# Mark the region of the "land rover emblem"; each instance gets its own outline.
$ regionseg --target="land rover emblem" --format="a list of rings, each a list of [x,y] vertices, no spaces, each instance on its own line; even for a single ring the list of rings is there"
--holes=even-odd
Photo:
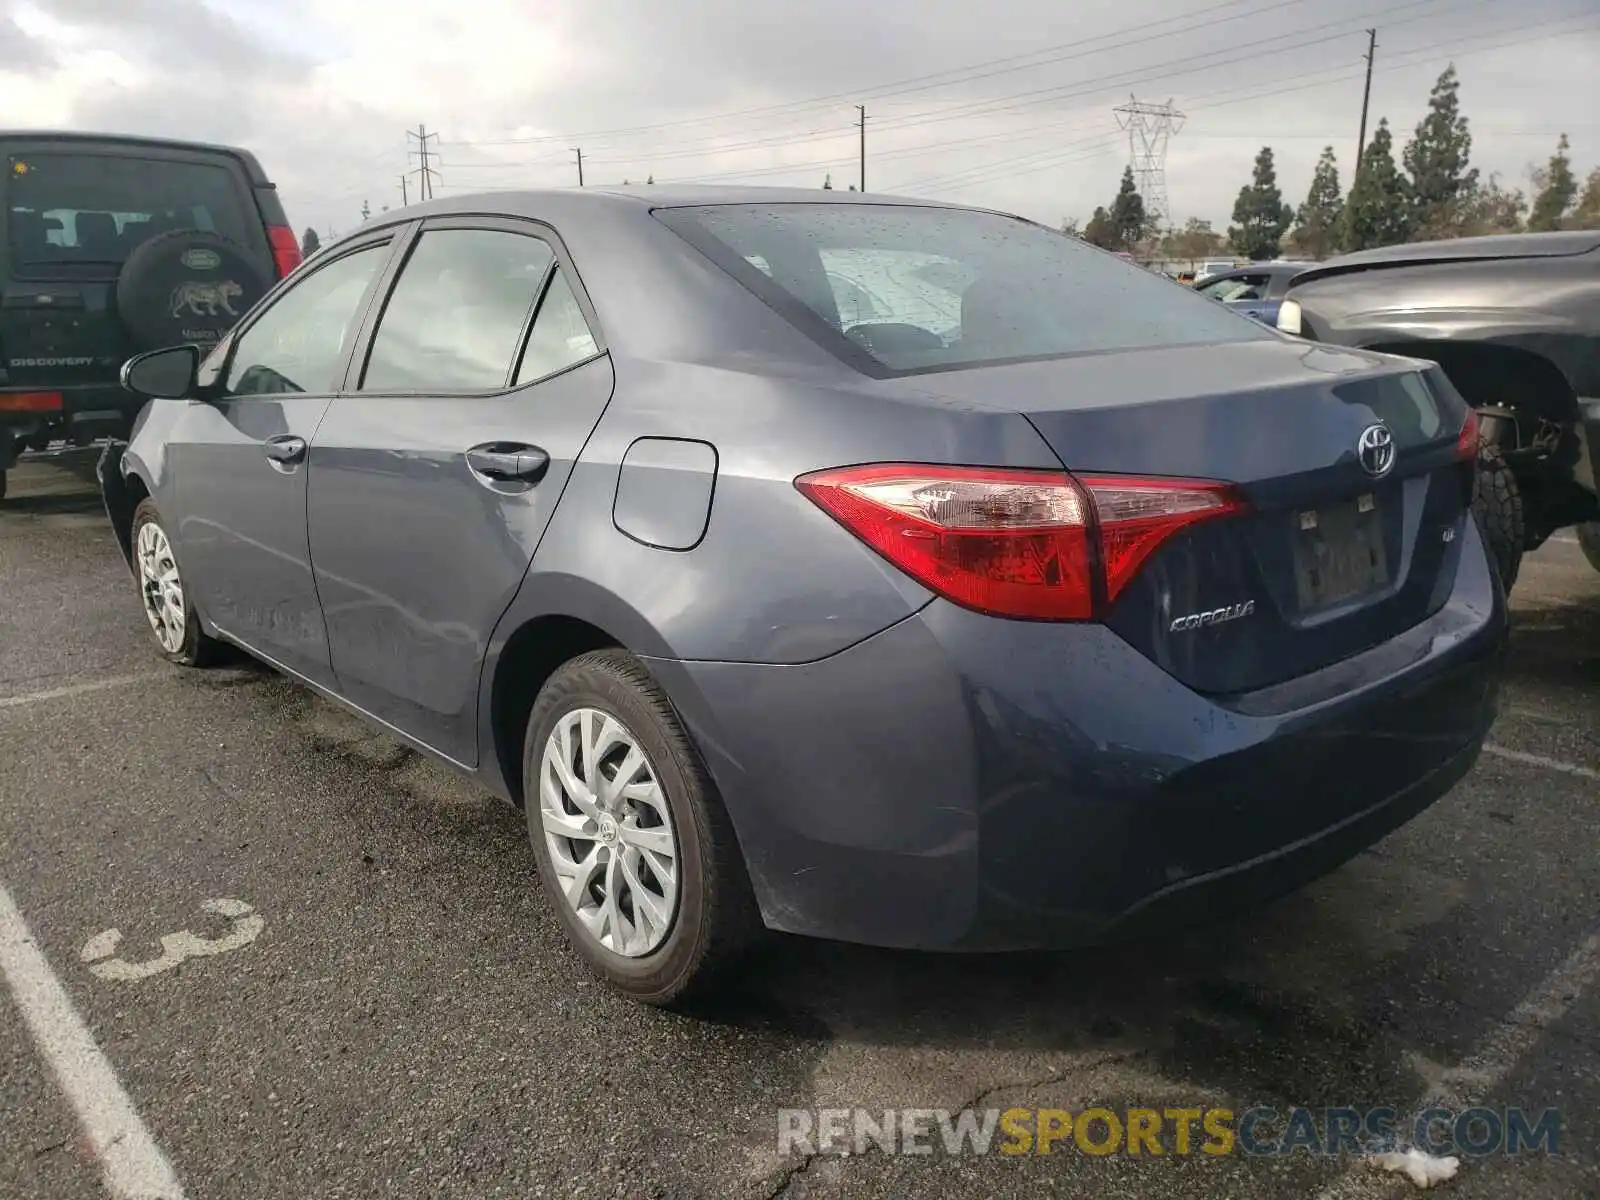
[[[221,256],[213,250],[202,248],[197,248],[186,251],[181,257],[182,265],[192,270],[203,271],[216,269],[221,263]]]

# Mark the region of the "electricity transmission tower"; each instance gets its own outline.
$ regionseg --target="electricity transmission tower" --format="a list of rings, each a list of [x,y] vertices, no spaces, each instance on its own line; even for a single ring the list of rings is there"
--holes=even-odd
[[[1130,102],[1114,109],[1120,126],[1129,133],[1130,165],[1147,215],[1153,228],[1163,230],[1169,228],[1171,219],[1165,177],[1165,161],[1170,138],[1181,129],[1185,115],[1173,107],[1170,101],[1165,104],[1142,103],[1130,95]]]
[[[423,200],[432,199],[434,192],[434,183],[439,177],[439,172],[430,165],[430,160],[438,159],[438,151],[430,148],[430,142],[437,143],[438,133],[428,134],[424,125],[419,125],[417,132],[407,132],[408,150],[408,162],[412,153],[416,154],[420,161],[419,168],[407,171],[407,175],[415,174],[419,176],[419,199]],[[412,138],[417,141],[418,149],[414,152],[409,150],[409,145]]]

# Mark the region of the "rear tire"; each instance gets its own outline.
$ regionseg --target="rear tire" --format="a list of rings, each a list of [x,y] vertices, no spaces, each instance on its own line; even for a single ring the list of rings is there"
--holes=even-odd
[[[620,992],[648,1004],[668,1007],[703,993],[761,932],[761,922],[732,826],[698,754],[664,692],[640,662],[623,650],[604,650],[581,655],[557,670],[542,688],[530,715],[522,758],[526,815],[539,874],[567,935],[590,969]]]
[[[1488,444],[1480,444],[1471,507],[1479,521],[1487,546],[1499,572],[1504,590],[1509,594],[1517,578],[1525,546],[1526,530],[1522,497],[1514,475],[1497,448]]]
[[[1600,573],[1600,521],[1582,523],[1575,530],[1580,547],[1591,566]]]
[[[197,668],[210,665],[221,657],[223,645],[204,633],[177,564],[169,538],[153,500],[147,497],[134,509],[130,539],[134,577],[139,589],[140,602],[158,649],[169,662]]]

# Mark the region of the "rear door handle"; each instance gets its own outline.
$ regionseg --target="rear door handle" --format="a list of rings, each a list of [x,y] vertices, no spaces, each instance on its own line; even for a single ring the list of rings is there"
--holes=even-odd
[[[542,480],[550,465],[550,456],[540,447],[520,443],[491,442],[468,449],[465,453],[467,465],[477,476],[494,481],[513,481],[535,484]]]
[[[304,460],[307,444],[303,438],[292,435],[280,435],[269,439],[263,443],[263,452],[270,461],[283,464],[296,464]]]

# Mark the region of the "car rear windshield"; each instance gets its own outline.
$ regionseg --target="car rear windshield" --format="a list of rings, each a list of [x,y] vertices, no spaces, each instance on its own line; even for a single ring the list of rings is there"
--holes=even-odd
[[[5,194],[7,238],[12,264],[22,266],[89,263],[120,265],[137,245],[160,233],[181,229],[214,231],[253,248],[260,236],[251,237],[244,199],[228,166],[116,154],[39,153],[9,155]]]
[[[972,210],[852,203],[790,203],[758,205],[717,205],[656,210],[658,218],[840,357],[872,374],[889,374],[1105,351],[1256,340],[1274,336],[1262,327],[1169,280],[1075,239],[1020,219]]]

